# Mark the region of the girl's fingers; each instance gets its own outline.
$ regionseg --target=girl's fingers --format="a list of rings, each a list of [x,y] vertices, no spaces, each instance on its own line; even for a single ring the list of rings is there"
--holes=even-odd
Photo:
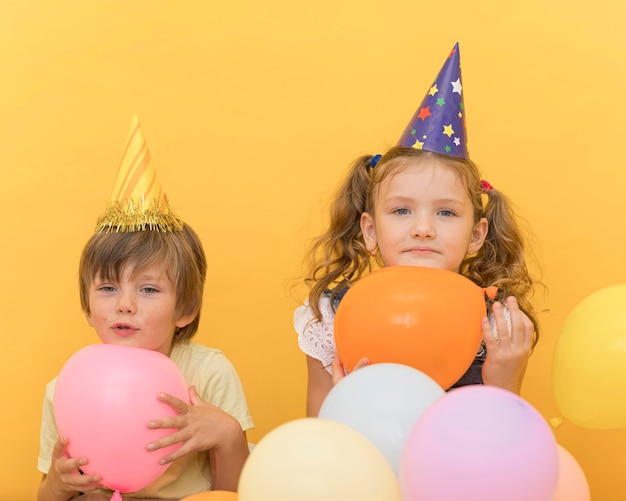
[[[496,331],[491,333],[495,339],[495,344],[499,344],[508,346],[511,342],[511,334],[509,331],[509,327],[504,312],[504,308],[500,302],[495,302],[492,306],[492,313]]]
[[[507,305],[510,315],[511,331],[511,335],[517,345],[523,346],[528,352],[532,344],[532,338],[534,330],[534,326],[529,318],[519,307],[519,305],[515,297],[512,296],[507,298]]]
[[[333,386],[339,382],[345,375],[345,370],[343,365],[337,353],[332,361],[331,370],[332,368],[332,384]]]
[[[497,338],[492,331],[490,322],[487,316],[486,316],[481,319],[481,323],[483,335],[483,340],[487,348],[494,345],[498,343],[498,339]]]
[[[364,357],[358,361],[353,370],[353,371],[366,366],[369,365],[370,362],[368,358]]]

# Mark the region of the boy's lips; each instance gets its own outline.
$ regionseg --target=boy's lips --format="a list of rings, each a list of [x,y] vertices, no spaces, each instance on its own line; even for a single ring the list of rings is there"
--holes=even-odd
[[[112,326],[112,328],[118,335],[125,336],[129,336],[135,333],[138,329],[135,327],[129,324],[121,323],[117,323]]]

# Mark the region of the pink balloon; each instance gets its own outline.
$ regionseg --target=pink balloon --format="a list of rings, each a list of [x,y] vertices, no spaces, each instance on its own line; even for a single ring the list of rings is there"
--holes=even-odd
[[[404,501],[448,501],[452,500],[477,501],[551,501],[556,489],[559,465],[556,442],[551,429],[539,412],[523,399],[513,393],[495,387],[472,385],[452,390],[435,402],[422,414],[409,434],[401,458],[399,477]]]
[[[146,450],[146,444],[171,434],[173,430],[152,430],[147,428],[147,421],[177,415],[172,408],[158,400],[159,391],[168,393],[188,402],[188,390],[184,377],[172,360],[159,352],[130,347],[103,344],[88,346],[78,351],[66,362],[57,379],[54,395],[55,420],[60,434],[69,437],[68,452],[72,457],[85,456],[90,462],[81,469],[88,474],[98,474],[102,476],[102,483],[111,489],[123,492],[131,492],[144,488],[160,476],[170,465],[159,465],[159,459],[178,448],[178,444],[152,452]]]
[[[589,486],[585,475],[581,467],[573,456],[564,448],[557,443],[559,460],[559,473],[558,482],[555,494],[552,501],[590,501],[591,498]]]

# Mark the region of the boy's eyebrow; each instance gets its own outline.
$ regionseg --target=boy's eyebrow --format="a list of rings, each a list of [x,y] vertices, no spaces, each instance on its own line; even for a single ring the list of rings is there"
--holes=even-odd
[[[111,277],[105,277],[100,274],[98,274],[93,276],[93,282],[97,282],[110,281],[114,279]]]
[[[156,281],[163,280],[169,280],[169,278],[166,273],[156,274],[152,274],[141,272],[139,272],[133,275],[134,278],[140,280]]]

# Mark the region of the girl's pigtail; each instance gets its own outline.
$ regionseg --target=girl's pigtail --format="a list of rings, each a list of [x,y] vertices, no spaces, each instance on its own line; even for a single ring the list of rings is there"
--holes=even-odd
[[[484,216],[489,224],[488,234],[482,247],[477,254],[467,259],[465,263],[465,275],[473,281],[483,287],[492,286],[498,286],[498,293],[495,299],[500,301],[511,295],[516,298],[521,309],[531,320],[535,329],[534,345],[538,337],[538,323],[530,300],[533,290],[534,282],[527,268],[523,236],[518,223],[511,203],[504,194],[489,186],[489,190],[483,190],[483,195],[488,198],[484,211]]]
[[[309,304],[316,317],[321,320],[319,301],[321,297],[327,290],[332,289],[331,297],[361,277],[365,271],[369,271],[369,255],[363,241],[360,224],[361,215],[365,209],[373,157],[368,155],[358,158],[352,165],[346,177],[336,193],[330,208],[330,222],[327,229],[313,244],[308,255],[309,271],[304,280],[310,287]]]

